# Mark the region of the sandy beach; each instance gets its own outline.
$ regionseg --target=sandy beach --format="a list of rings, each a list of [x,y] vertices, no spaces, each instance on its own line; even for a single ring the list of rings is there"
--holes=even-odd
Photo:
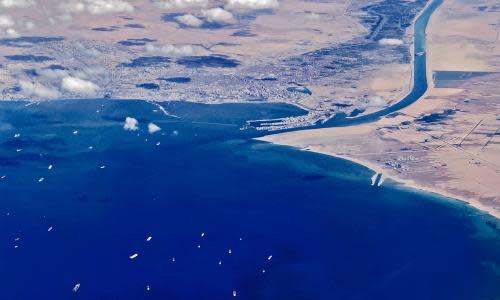
[[[265,136],[260,140],[339,157],[364,165],[388,178],[406,186],[438,194],[463,201],[500,219],[500,153],[499,133],[500,125],[500,108],[496,96],[500,94],[500,66],[496,58],[500,53],[498,38],[494,38],[498,29],[494,21],[498,20],[500,13],[486,9],[480,11],[475,5],[458,0],[450,0],[445,2],[432,17],[427,29],[427,56],[429,89],[422,99],[395,114],[372,123],[354,126],[308,130]],[[471,28],[481,29],[472,34]],[[407,76],[409,83],[411,78],[409,72]]]

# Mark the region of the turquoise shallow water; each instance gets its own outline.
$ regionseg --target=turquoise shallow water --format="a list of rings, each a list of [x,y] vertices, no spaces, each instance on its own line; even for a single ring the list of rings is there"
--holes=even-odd
[[[0,289],[3,299],[190,299],[472,299],[498,299],[500,295],[500,234],[497,221],[461,203],[388,185],[376,189],[370,185],[371,172],[366,168],[335,158],[254,141],[255,132],[238,130],[249,119],[273,118],[304,113],[287,105],[232,105],[210,106],[178,102],[165,107],[177,117],[165,117],[154,105],[144,102],[87,100],[53,102],[27,106],[20,102],[0,102],[0,176],[6,175],[0,182]],[[133,132],[122,129],[127,115],[139,119],[139,130]],[[150,135],[145,127],[150,122],[160,125],[163,131]],[[75,295],[71,290],[77,282],[82,285]],[[128,258],[138,252],[136,260]]]

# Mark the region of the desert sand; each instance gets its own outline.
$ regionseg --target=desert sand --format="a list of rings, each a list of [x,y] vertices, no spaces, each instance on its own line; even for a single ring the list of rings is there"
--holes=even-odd
[[[362,164],[391,179],[407,186],[439,194],[463,201],[496,217],[500,217],[500,103],[499,99],[500,91],[500,45],[497,37],[500,26],[500,13],[494,10],[478,9],[478,5],[462,0],[447,0],[432,18],[427,30],[427,44],[429,90],[424,97],[403,110],[372,123],[355,126],[308,130],[265,136],[261,140],[343,158]],[[438,71],[458,71],[460,75],[469,72],[488,72],[440,83],[434,76]],[[493,6],[493,1],[483,1],[482,6]],[[408,81],[412,78],[407,74]]]

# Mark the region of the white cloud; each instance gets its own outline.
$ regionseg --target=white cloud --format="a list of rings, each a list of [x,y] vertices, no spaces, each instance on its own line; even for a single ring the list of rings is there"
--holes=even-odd
[[[379,40],[379,44],[382,45],[395,46],[404,44],[403,43],[403,41],[399,39],[385,38]]]
[[[202,47],[198,46],[188,45],[165,45],[159,46],[148,44],[146,47],[146,51],[150,54],[154,55],[169,56],[187,56],[198,55],[202,53],[203,51]]]
[[[13,19],[10,16],[6,15],[0,15],[0,37],[6,36],[9,37],[18,37],[19,35],[15,29],[14,30],[15,23]]]
[[[20,81],[19,84],[21,91],[22,94],[28,97],[33,97],[46,99],[55,98],[59,97],[59,93],[56,88],[52,87],[48,87],[42,84],[34,82],[26,81]]]
[[[99,89],[97,85],[90,81],[85,80],[77,77],[67,76],[62,79],[62,82],[61,87],[65,90],[69,92],[81,95],[85,95],[92,96],[96,94]]]
[[[175,18],[176,21],[186,26],[193,27],[200,27],[203,23],[203,21],[191,14],[187,14],[185,15],[179,16]]]
[[[367,105],[367,106],[376,107],[381,107],[386,105],[386,101],[382,97],[375,95],[376,96],[371,96],[367,97],[368,102]]]
[[[20,36],[18,32],[13,28],[8,28],[4,30],[1,30],[0,28],[0,36],[6,36],[10,38],[15,38]]]
[[[29,30],[34,29],[35,25],[33,22],[29,21],[26,21],[22,23],[22,25],[25,29]]]
[[[312,12],[307,12],[302,15],[307,19],[312,20],[318,20],[322,18],[322,15],[318,13]]]
[[[100,67],[84,67],[86,68],[75,70],[64,70],[54,69],[56,70],[48,69],[41,69],[36,71],[42,77],[50,80],[61,79],[65,77],[77,77],[78,79],[91,80],[101,80],[108,75],[105,69]]]
[[[135,131],[139,129],[138,126],[139,123],[137,119],[130,117],[126,117],[125,122],[123,128],[126,130]]]
[[[202,14],[209,22],[222,23],[230,23],[234,21],[234,17],[232,13],[222,8],[216,7],[218,8],[214,8],[206,10],[202,10]]]
[[[13,20],[10,16],[6,15],[0,15],[0,28],[6,28],[13,27],[15,24]]]
[[[106,78],[109,74],[107,70],[103,67],[97,67],[93,66],[95,67],[85,67],[82,69],[76,70],[72,72],[72,76],[81,78],[82,79],[96,81],[101,81]]]
[[[167,9],[198,8],[202,8],[207,6],[208,4],[208,0],[154,0],[154,3],[159,7],[163,9]]]
[[[31,6],[36,4],[35,1],[31,0],[0,0],[0,7],[9,8],[23,8]]]
[[[98,95],[100,88],[95,82],[99,82],[103,87],[110,81],[108,71],[102,67],[93,67],[89,66],[82,69],[67,69],[61,70],[57,69],[53,70],[47,68],[37,69],[38,76],[37,80],[45,85],[55,88],[57,87],[62,97],[64,94],[84,96],[94,96]]]
[[[120,0],[87,0],[87,10],[92,14],[120,13],[125,12],[132,12],[135,8],[127,2]]]
[[[149,123],[148,126],[148,132],[151,134],[153,134],[159,131],[161,131],[161,128],[155,124],[153,123]]]
[[[89,13],[95,15],[105,14],[120,13],[126,13],[134,11],[134,7],[126,1],[122,0],[67,0],[59,5],[59,6],[63,13],[68,14]]]
[[[72,13],[81,13],[85,11],[86,7],[84,3],[82,2],[70,1],[68,2],[64,2],[59,4],[60,9],[64,11],[64,13],[68,14]],[[67,15],[66,17],[70,17],[71,16]]]
[[[279,2],[276,0],[227,0],[226,8],[232,10],[248,10],[269,9],[274,9],[279,7]]]
[[[0,15],[0,36],[14,37],[18,37],[19,33],[17,31],[16,27],[19,28],[27,30],[33,29],[34,25],[31,21],[18,20],[16,23],[13,18],[7,15]]]
[[[41,77],[52,80],[57,79],[59,79],[65,77],[69,75],[69,72],[66,70],[61,70],[43,69],[39,69],[41,70],[37,70],[37,72]]]

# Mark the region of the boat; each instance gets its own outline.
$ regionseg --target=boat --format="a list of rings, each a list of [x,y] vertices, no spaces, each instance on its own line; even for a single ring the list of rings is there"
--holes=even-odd
[[[81,285],[82,284],[78,283],[73,287],[72,291],[74,294],[77,293]]]

